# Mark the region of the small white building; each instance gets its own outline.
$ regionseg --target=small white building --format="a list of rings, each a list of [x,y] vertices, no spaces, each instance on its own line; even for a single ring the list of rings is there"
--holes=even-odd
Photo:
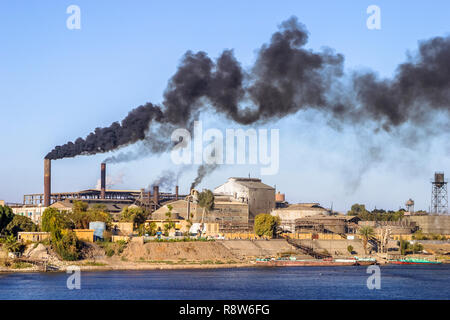
[[[39,204],[40,205],[31,205],[15,206],[11,206],[11,208],[14,214],[28,217],[29,218],[36,224],[40,224],[44,210],[47,208]]]
[[[228,181],[220,186],[214,189],[214,194],[223,195],[228,196],[237,201],[248,204],[249,216],[249,223],[252,223],[256,215],[263,213],[269,214],[275,207],[275,188],[272,187],[261,182],[261,179],[251,178],[241,178],[233,177],[228,179]]]

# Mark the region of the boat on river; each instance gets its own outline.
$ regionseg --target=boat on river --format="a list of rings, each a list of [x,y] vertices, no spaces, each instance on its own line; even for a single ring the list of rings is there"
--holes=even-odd
[[[431,261],[426,259],[414,258],[405,258],[403,259],[393,259],[388,261],[388,263],[393,264],[440,264],[443,262],[439,261]]]
[[[355,259],[334,259],[330,258],[320,259],[297,259],[290,257],[292,258],[277,258],[279,259],[272,258],[256,259],[255,264],[263,266],[352,266],[359,265]]]

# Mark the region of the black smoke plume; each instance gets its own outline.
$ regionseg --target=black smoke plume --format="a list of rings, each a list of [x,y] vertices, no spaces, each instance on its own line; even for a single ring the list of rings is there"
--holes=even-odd
[[[263,122],[284,117],[302,110],[313,109],[323,112],[327,117],[341,124],[364,125],[370,122],[380,130],[390,131],[394,128],[409,123],[421,128],[431,128],[439,113],[445,117],[445,132],[448,132],[448,121],[450,110],[450,37],[438,37],[419,43],[418,53],[399,65],[393,79],[380,79],[375,72],[354,72],[347,83],[343,70],[344,57],[328,48],[318,52],[305,48],[308,38],[305,26],[292,17],[280,25],[280,30],[272,35],[270,42],[259,49],[255,63],[251,68],[244,69],[236,59],[231,50],[226,50],[214,61],[203,52],[194,53],[189,51],[184,55],[178,69],[169,82],[164,94],[163,106],[159,107],[149,103],[132,110],[120,124],[116,122],[106,128],[98,128],[84,139],[80,138],[52,150],[45,158],[54,159],[107,152],[143,140],[155,154],[168,151],[171,128],[182,126],[189,127],[201,111],[208,109],[244,125]],[[161,128],[153,134],[149,134],[154,124]],[[119,160],[125,161],[131,158],[126,156]]]
[[[190,190],[194,189],[195,187],[201,183],[203,179],[214,171],[219,165],[214,163],[215,164],[204,164],[199,166],[197,170],[197,177],[196,177],[191,185]]]
[[[163,114],[160,108],[149,103],[132,110],[121,123],[115,122],[108,127],[102,128],[97,128],[84,139],[79,138],[73,142],[69,142],[62,146],[55,147],[51,152],[47,154],[45,158],[53,160],[82,155],[90,155],[107,152],[136,142],[145,138],[145,135],[152,121],[159,122],[163,120]]]

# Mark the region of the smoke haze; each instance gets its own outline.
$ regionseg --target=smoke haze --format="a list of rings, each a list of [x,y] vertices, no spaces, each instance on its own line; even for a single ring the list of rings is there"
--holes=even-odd
[[[444,119],[440,125],[444,133],[448,133],[448,122],[450,111],[450,37],[437,37],[419,42],[418,52],[397,67],[393,78],[382,79],[373,71],[359,71],[346,75],[344,71],[344,57],[328,47],[319,52],[305,48],[309,36],[305,26],[292,17],[281,24],[268,43],[262,45],[258,51],[254,65],[244,69],[234,56],[233,50],[226,50],[214,61],[204,52],[186,52],[176,72],[168,82],[162,105],[158,106],[148,103],[131,111],[121,123],[115,122],[109,127],[96,129],[87,136],[54,148],[45,158],[52,160],[111,151],[141,141],[140,147],[147,151],[124,153],[108,158],[107,162],[129,161],[147,154],[158,154],[168,151],[172,144],[169,143],[172,130],[180,126],[190,128],[194,119],[203,111],[215,112],[242,125],[247,125],[280,119],[303,110],[313,109],[323,113],[334,125],[371,126],[389,133],[405,124],[409,124],[424,132],[423,137],[434,134],[439,119]],[[198,167],[198,175],[193,185],[197,185],[203,177],[217,166],[204,166]]]

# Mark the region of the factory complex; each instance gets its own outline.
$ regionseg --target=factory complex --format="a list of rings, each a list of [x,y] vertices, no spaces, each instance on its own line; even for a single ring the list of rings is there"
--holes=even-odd
[[[51,160],[44,159],[44,192],[40,194],[28,194],[24,195],[22,204],[9,204],[15,214],[29,217],[35,224],[40,224],[43,212],[49,207],[62,211],[71,211],[76,201],[83,201],[91,207],[100,204],[117,224],[123,209],[130,207],[139,207],[146,211],[148,223],[153,222],[162,227],[167,221],[169,212],[171,221],[175,222],[175,227],[171,232],[171,236],[184,236],[192,233],[192,227],[203,228],[208,235],[217,237],[227,235],[232,238],[241,237],[252,238],[255,218],[258,214],[271,214],[279,219],[279,232],[290,237],[312,239],[320,237],[324,238],[332,236],[336,239],[356,238],[360,227],[369,226],[381,234],[382,230],[388,229],[393,239],[403,236],[407,239],[419,229],[424,233],[450,235],[450,215],[426,215],[414,212],[414,201],[410,199],[405,203],[407,209],[401,221],[362,221],[359,217],[337,213],[316,203],[288,203],[283,194],[256,178],[231,177],[221,185],[213,189],[214,205],[205,213],[198,200],[199,191],[191,189],[190,194],[179,194],[179,187],[175,186],[173,192],[160,192],[158,184],[150,189],[124,190],[106,189],[106,164],[102,163],[100,169],[100,189],[90,189],[73,192],[65,192],[55,193],[51,192]],[[437,172],[432,192],[435,202],[440,194],[439,204],[432,204],[436,210],[443,208],[442,202],[446,200],[443,190],[447,185],[442,173]],[[131,237],[134,229],[128,227],[128,232],[119,232],[118,235]]]

